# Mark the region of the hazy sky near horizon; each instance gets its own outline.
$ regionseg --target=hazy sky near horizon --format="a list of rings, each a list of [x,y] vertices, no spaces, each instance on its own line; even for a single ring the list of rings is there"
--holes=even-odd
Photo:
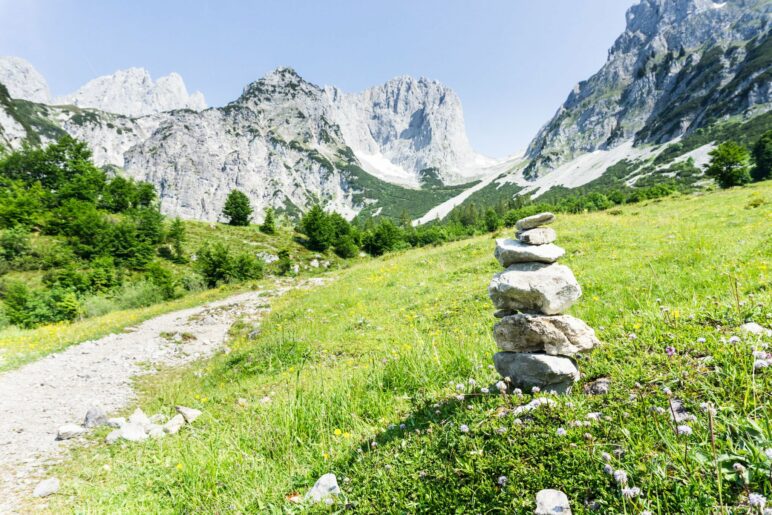
[[[403,74],[437,79],[455,90],[462,100],[469,139],[478,152],[501,158],[524,148],[542,125],[548,121],[576,83],[591,76],[605,61],[608,49],[625,27],[625,11],[635,0],[401,0],[377,1],[349,0],[305,1],[165,0],[0,0],[0,54],[26,58],[46,77],[54,96],[71,92],[90,79],[128,67],[145,67],[155,79],[174,70],[183,76],[189,91],[202,90],[210,106],[221,106],[238,97],[243,87],[279,66],[293,66],[305,79],[320,85],[332,84],[346,91],[358,91]]]

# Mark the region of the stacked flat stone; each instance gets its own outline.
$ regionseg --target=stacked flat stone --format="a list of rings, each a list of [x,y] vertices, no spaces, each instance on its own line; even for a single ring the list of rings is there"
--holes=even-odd
[[[566,251],[553,243],[557,237],[554,229],[544,226],[554,222],[555,216],[551,213],[541,213],[518,221],[516,239],[497,239],[495,256],[505,270],[495,275],[489,286],[489,295],[497,309],[496,317],[502,319],[494,326],[494,338],[501,352],[495,353],[494,362],[498,373],[510,380],[511,386],[529,390],[536,386],[545,391],[566,393],[580,376],[574,357],[579,353],[588,351],[599,343],[592,328],[577,318],[563,314],[581,295],[581,289],[570,269],[557,263]]]

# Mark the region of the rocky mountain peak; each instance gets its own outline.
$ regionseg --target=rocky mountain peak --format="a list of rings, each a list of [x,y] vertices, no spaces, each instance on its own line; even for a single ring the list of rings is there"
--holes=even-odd
[[[182,78],[178,73],[172,73],[153,81],[148,71],[142,68],[128,68],[109,75],[99,77],[88,82],[74,93],[57,98],[55,103],[98,109],[108,112],[130,116],[143,116],[178,109],[186,109],[201,110],[206,108],[205,100],[200,91],[189,95]]]
[[[7,88],[11,98],[21,99],[41,103],[48,103],[50,99],[49,87],[44,77],[27,61],[21,58],[9,56],[0,56],[0,82]]]
[[[642,0],[627,11],[627,27],[611,47],[606,64],[594,75],[576,86],[554,116],[539,132],[526,152],[532,160],[526,171],[527,177],[536,177],[583,153],[616,147],[626,141],[663,143],[724,117],[754,111],[772,102],[772,89],[764,76],[770,65],[759,66],[758,56],[769,52],[769,32],[772,16],[772,3],[766,0],[728,0],[721,2],[706,0]]]

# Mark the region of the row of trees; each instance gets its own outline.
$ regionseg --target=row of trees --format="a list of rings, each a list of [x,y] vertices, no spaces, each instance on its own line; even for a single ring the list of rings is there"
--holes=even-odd
[[[233,254],[223,245],[206,245],[197,251],[198,259],[189,267],[190,259],[186,251],[187,237],[184,223],[180,219],[168,220],[160,213],[155,188],[150,184],[110,175],[93,165],[90,151],[85,144],[67,136],[44,148],[25,148],[0,158],[0,276],[12,271],[43,270],[42,286],[32,288],[21,281],[0,280],[0,296],[4,303],[0,315],[0,326],[4,317],[12,324],[29,327],[43,323],[75,319],[83,314],[84,305],[99,297],[104,304],[119,308],[140,306],[179,296],[187,289],[259,277],[263,272],[263,263],[252,255]]]
[[[768,180],[772,175],[772,131],[768,131],[757,141],[751,150],[734,141],[728,141],[721,144],[710,152],[711,159],[705,170],[706,175],[716,180],[720,187],[725,188],[742,185],[755,181]]]

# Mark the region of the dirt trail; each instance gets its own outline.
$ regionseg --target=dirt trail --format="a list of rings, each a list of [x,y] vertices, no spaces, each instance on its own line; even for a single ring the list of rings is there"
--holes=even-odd
[[[238,319],[257,320],[269,310],[268,300],[291,289],[321,282],[313,279],[302,283],[281,282],[272,290],[248,292],[197,307],[173,312],[148,320],[121,333],[82,343],[15,370],[0,374],[0,513],[13,513],[19,511],[23,498],[28,497],[44,473],[45,466],[61,458],[69,445],[76,445],[79,439],[55,441],[58,427],[66,423],[82,423],[87,410],[91,405],[99,405],[111,416],[136,398],[131,384],[134,376],[151,373],[158,367],[176,366],[210,355],[225,342],[231,325]]]

